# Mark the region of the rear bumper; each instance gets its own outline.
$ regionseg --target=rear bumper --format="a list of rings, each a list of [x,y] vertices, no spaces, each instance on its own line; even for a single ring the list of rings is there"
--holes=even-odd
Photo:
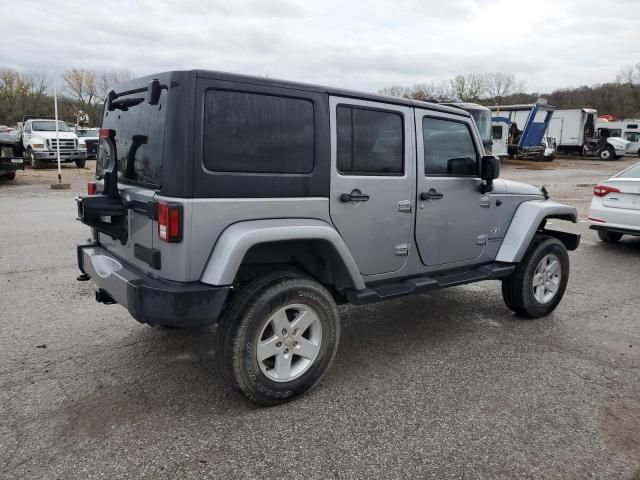
[[[87,151],[82,151],[77,150],[75,151],[61,151],[60,154],[61,161],[71,161],[87,159]],[[35,158],[41,161],[46,161],[57,162],[57,151],[46,151],[33,151]]]
[[[98,245],[77,245],[77,257],[79,270],[88,275],[102,292],[101,296],[104,298],[104,291],[115,301],[125,307],[134,318],[141,323],[158,324],[173,326],[195,326],[212,324],[216,322],[222,310],[230,290],[228,286],[217,287],[197,282],[182,283],[152,278],[117,258]]]
[[[13,172],[17,170],[24,170],[24,163],[23,159],[19,158],[0,158],[0,174],[8,173]]]
[[[623,226],[616,225],[606,224],[591,223],[590,229],[598,231],[598,230],[614,232],[629,235],[640,236],[640,229],[634,229]]]
[[[588,219],[590,227],[595,230],[605,230],[633,234],[640,234],[640,209],[616,208],[603,205],[603,198],[593,196],[589,211]]]

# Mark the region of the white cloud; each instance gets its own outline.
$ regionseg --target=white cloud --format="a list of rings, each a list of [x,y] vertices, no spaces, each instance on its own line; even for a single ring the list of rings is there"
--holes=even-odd
[[[393,84],[409,84],[447,79],[458,73],[504,71],[526,81],[530,89],[543,91],[558,87],[613,81],[619,67],[640,61],[636,23],[640,15],[640,1],[620,0],[607,9],[599,0],[380,0],[306,2],[301,0],[186,0],[181,2],[160,0],[83,2],[68,0],[49,1],[32,0],[3,13],[3,41],[0,45],[0,67],[45,71],[55,76],[70,66],[90,68],[126,68],[140,75],[169,69],[200,68],[248,73],[371,91]]]

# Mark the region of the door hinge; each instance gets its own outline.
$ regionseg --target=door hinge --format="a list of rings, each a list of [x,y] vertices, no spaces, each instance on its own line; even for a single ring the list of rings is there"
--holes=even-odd
[[[484,234],[482,234],[477,236],[477,245],[484,245],[487,243],[488,235]]]
[[[412,206],[413,202],[410,200],[404,200],[398,202],[398,210],[401,212],[411,212],[412,210]]]
[[[395,246],[395,255],[398,256],[406,256],[409,254],[409,250],[410,246],[408,243],[404,243]]]
[[[480,199],[480,206],[484,208],[490,208],[491,202],[489,197],[487,196],[485,196]]]

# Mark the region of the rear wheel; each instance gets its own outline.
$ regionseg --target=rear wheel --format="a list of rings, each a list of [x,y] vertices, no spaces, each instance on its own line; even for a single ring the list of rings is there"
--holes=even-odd
[[[330,293],[317,281],[287,271],[270,273],[254,279],[236,293],[228,306],[220,322],[218,334],[217,362],[224,376],[232,386],[258,404],[271,405],[282,403],[300,395],[313,387],[330,367],[338,347],[340,323],[336,305]]]
[[[85,166],[86,160],[84,159],[80,160],[75,160],[76,167],[79,168],[85,168]]]
[[[621,233],[608,231],[606,230],[598,230],[598,235],[600,239],[604,242],[611,243],[615,243],[619,241],[622,237],[624,235]]]
[[[569,258],[566,248],[558,239],[543,235],[537,235],[514,272],[502,281],[502,292],[504,300],[507,306],[518,315],[527,318],[537,318],[548,315],[557,307],[565,292],[569,276]]]

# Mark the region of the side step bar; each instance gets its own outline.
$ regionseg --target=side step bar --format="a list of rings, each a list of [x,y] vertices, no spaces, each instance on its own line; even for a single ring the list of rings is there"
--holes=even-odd
[[[450,287],[485,280],[498,279],[509,275],[515,270],[516,266],[511,264],[492,263],[473,270],[430,277],[426,276],[408,279],[398,283],[383,284],[360,290],[351,290],[347,292],[347,298],[352,304],[359,305],[377,302],[388,299]]]

